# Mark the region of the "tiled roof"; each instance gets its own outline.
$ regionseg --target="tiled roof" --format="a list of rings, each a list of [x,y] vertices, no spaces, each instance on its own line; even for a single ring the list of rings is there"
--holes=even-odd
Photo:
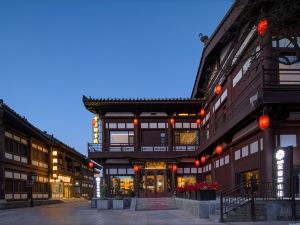
[[[94,101],[92,102],[172,102],[176,101],[181,102],[201,102],[202,100],[203,99],[195,98],[94,98],[83,96],[83,101],[86,102],[90,101],[90,102]]]

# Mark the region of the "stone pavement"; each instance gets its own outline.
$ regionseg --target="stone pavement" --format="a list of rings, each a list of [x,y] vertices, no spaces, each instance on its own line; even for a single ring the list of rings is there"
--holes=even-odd
[[[170,225],[197,225],[201,224],[205,225],[214,225],[219,224],[202,219],[198,219],[185,213],[184,211],[178,210],[166,210],[146,211],[114,210],[98,211],[100,210],[90,208],[90,201],[69,201],[65,203],[29,208],[23,208],[4,210],[0,210],[0,225],[77,225]],[[288,225],[288,222],[260,222],[256,223],[229,223],[227,224],[264,225]]]

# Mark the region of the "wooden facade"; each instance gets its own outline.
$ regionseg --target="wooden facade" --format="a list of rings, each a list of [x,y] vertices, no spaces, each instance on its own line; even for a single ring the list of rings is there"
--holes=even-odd
[[[192,182],[202,180],[219,182],[224,190],[232,188],[254,176],[261,180],[274,181],[276,177],[274,153],[277,148],[293,146],[293,174],[297,179],[296,189],[299,195],[300,157],[300,70],[299,48],[300,44],[299,20],[295,20],[299,7],[298,1],[291,1],[287,4],[282,1],[260,1],[240,0],[234,2],[231,8],[210,38],[206,42],[190,99],[101,99],[83,98],[84,105],[91,112],[101,118],[100,143],[88,144],[89,156],[104,166],[104,177],[111,191],[115,178],[122,179],[127,175],[133,184],[125,187],[133,189],[137,196],[152,196],[158,194],[157,178],[164,181],[164,194],[169,193],[177,187]],[[189,146],[181,147],[177,139],[184,136],[183,131],[197,133],[197,141],[192,142],[196,147]],[[116,131],[128,131],[128,141],[131,135],[133,139],[118,146],[112,140]],[[257,25],[262,18],[269,20],[269,24],[263,37],[258,34]],[[265,130],[260,129],[258,122],[261,115],[269,115],[271,125]],[[165,169],[147,169],[147,163],[159,162],[165,165]],[[196,168],[195,160],[203,156],[207,159],[205,163]],[[222,146],[222,154],[216,154],[217,145]],[[215,94],[216,85],[221,85],[221,93]],[[203,106],[206,114],[201,117],[199,111]],[[201,119],[201,126],[196,124],[197,117]],[[174,126],[169,123],[172,117],[175,122]],[[138,170],[134,171],[134,165],[138,165]],[[172,170],[173,165],[177,166],[177,170]],[[134,117],[138,122],[135,126]]]
[[[28,201],[32,197],[35,201],[79,197],[91,198],[93,196],[94,174],[94,168],[88,168],[89,159],[72,148],[63,143],[54,137],[40,130],[27,121],[26,119],[18,114],[9,107],[1,100],[0,105],[0,197],[1,207],[6,207],[5,202]],[[32,175],[35,175],[36,179],[32,188],[32,196],[31,193],[31,183]]]

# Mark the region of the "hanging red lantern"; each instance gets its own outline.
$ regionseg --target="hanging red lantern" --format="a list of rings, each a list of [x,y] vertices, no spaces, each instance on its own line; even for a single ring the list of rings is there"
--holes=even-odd
[[[95,126],[96,122],[93,118],[92,123],[92,125]]]
[[[215,94],[218,95],[221,93],[222,89],[221,85],[219,84],[217,84],[215,88]]]
[[[196,124],[199,125],[201,124],[201,120],[199,118],[196,120]]]
[[[259,122],[259,128],[262,130],[267,129],[269,127],[270,119],[269,121],[269,116],[267,115],[262,115],[261,117],[260,115]]]
[[[198,167],[199,167],[200,163],[198,159],[195,161],[195,166]]]
[[[258,23],[257,28],[258,34],[262,37],[264,36],[268,28],[268,20],[265,18],[261,19]]]
[[[134,171],[137,172],[138,172],[139,168],[139,166],[138,165],[134,165]]]
[[[206,158],[207,157],[203,156],[201,158],[201,163],[204,164],[206,160]]]
[[[200,114],[203,118],[205,115],[205,111],[203,107],[200,111]]]
[[[172,167],[173,172],[176,172],[177,170],[177,165],[175,164],[173,164]]]
[[[222,152],[222,146],[220,145],[219,144],[216,148],[216,152],[219,156]]]
[[[134,122],[133,120],[135,126],[139,125],[138,124],[138,119],[136,118],[134,118]]]
[[[94,167],[94,163],[93,162],[89,162],[88,166],[90,166],[88,167],[92,169]]]
[[[173,117],[171,118],[170,119],[170,124],[173,125],[174,125],[175,121]]]

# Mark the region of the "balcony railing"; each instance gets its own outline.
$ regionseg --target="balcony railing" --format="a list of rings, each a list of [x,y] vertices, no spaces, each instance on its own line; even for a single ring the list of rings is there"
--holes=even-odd
[[[142,146],[141,149],[141,151],[146,152],[159,152],[168,151],[168,147],[166,146]]]
[[[271,86],[269,87],[275,86],[279,86],[283,87],[293,85],[300,85],[300,69],[267,69],[263,68],[263,72],[264,86]]]
[[[136,151],[133,145],[109,145],[108,147],[108,151],[111,152],[132,152]],[[169,150],[168,146],[143,146],[143,144],[140,148],[141,151],[144,152],[165,152]],[[173,146],[173,151],[196,151],[199,147],[199,145],[179,145],[181,146],[176,145],[178,146]],[[88,152],[101,152],[103,151],[102,144],[98,144],[88,143]]]
[[[175,151],[196,151],[198,149],[198,145],[181,145],[179,146],[174,146],[173,149]]]

